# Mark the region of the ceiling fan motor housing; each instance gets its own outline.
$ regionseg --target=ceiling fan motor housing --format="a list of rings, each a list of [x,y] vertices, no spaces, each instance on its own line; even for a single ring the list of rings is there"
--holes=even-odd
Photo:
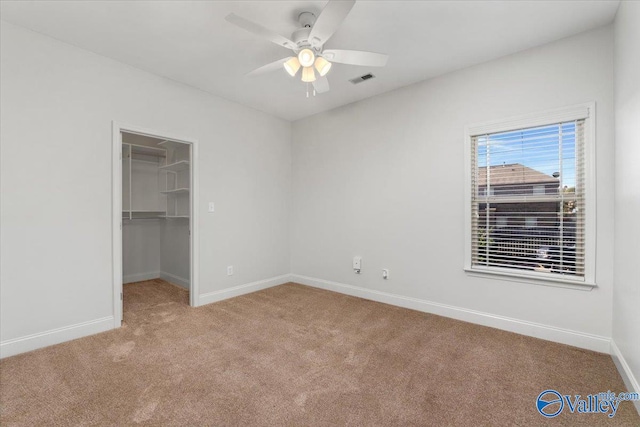
[[[302,27],[293,32],[292,37],[292,41],[294,41],[300,49],[305,48],[311,48],[311,44],[309,40],[309,36],[311,32],[312,28],[316,21],[316,17],[313,13],[309,12],[301,12],[298,18],[298,21],[301,26]],[[314,51],[318,52],[318,49],[313,49]]]
[[[315,14],[314,14],[310,12],[301,12],[298,18],[298,21],[303,28],[311,28],[315,24],[316,18]]]
[[[292,36],[292,40],[296,43],[299,48],[306,47],[310,46],[309,39],[309,35],[311,31],[311,28],[300,28],[293,32]]]

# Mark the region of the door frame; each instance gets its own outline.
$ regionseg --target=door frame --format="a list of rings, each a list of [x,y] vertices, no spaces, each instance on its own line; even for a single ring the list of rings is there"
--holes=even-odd
[[[119,328],[122,323],[122,300],[123,278],[122,241],[122,132],[129,133],[188,144],[191,146],[190,155],[190,216],[189,220],[190,238],[190,306],[194,307],[199,306],[199,247],[198,212],[197,206],[198,196],[198,141],[195,139],[177,135],[162,131],[157,131],[131,125],[126,125],[113,121],[112,126],[112,258],[113,308],[114,328]]]

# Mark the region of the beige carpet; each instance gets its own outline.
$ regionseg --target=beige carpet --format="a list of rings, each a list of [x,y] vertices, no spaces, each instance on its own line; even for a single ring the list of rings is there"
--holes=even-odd
[[[623,402],[613,420],[601,414],[571,414],[566,410],[554,420],[545,420],[535,409],[536,396],[549,387],[566,394],[587,394],[610,390],[619,392],[625,388],[609,356],[510,333],[298,285],[288,284],[195,309],[187,306],[187,292],[159,280],[125,285],[125,325],[120,329],[2,360],[0,364],[0,422],[3,426],[148,425],[176,426],[333,425],[500,426],[575,425],[640,426],[640,418],[630,402]]]

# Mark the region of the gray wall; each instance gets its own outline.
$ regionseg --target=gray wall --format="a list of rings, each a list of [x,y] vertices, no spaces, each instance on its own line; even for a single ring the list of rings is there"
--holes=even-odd
[[[107,321],[113,312],[112,255],[112,164],[112,121],[199,140],[199,171],[200,199],[196,201],[200,216],[200,294],[208,293],[286,274],[290,271],[288,230],[290,205],[291,129],[290,123],[43,36],[2,21],[0,42],[1,128],[1,185],[2,203],[0,337],[4,345],[57,329],[63,338],[74,329]],[[216,201],[216,213],[207,213],[207,201]],[[226,276],[226,265],[235,265],[235,275]]]
[[[173,283],[187,288],[190,280],[190,251],[189,220],[185,219],[169,219],[164,221],[160,228],[160,267],[161,277]]]
[[[613,303],[613,339],[627,363],[631,374],[635,379],[635,391],[640,392],[638,382],[640,378],[640,281],[637,268],[640,256],[640,87],[640,2],[623,1],[617,13],[615,25],[615,111],[616,117],[615,196],[615,283]],[[635,403],[640,412],[640,402]]]
[[[161,270],[161,231],[164,225],[158,220],[137,220],[135,221],[123,221],[122,237],[123,255],[123,269],[124,283],[134,282],[148,279],[158,277]]]
[[[473,317],[477,311],[512,325],[514,330],[525,332],[531,327],[567,336],[577,332],[575,344],[584,338],[602,351],[607,351],[612,328],[614,143],[613,88],[613,31],[609,26],[453,73],[295,122],[293,128],[293,171],[292,272],[297,275],[368,289],[370,297],[381,291],[399,296],[396,300],[411,305],[417,298],[445,311],[450,306]],[[464,271],[464,126],[583,103],[591,101],[597,103],[597,288],[587,291],[467,276]],[[351,260],[354,255],[363,256],[363,269],[360,275],[353,274]],[[390,280],[381,279],[382,268],[390,268]]]

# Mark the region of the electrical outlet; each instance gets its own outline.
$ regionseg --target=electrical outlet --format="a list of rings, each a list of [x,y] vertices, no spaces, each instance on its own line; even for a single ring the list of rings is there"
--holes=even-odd
[[[209,202],[208,205],[208,212],[211,212],[209,213],[215,212],[215,207],[214,202]]]
[[[389,278],[389,270],[387,269],[383,269],[382,272],[382,276],[384,280],[385,278],[385,280]]]
[[[229,276],[233,275],[233,266],[227,266],[227,275]]]
[[[353,267],[354,271],[356,274],[360,274],[361,272],[361,264],[362,260],[360,256],[357,256],[353,258]]]

